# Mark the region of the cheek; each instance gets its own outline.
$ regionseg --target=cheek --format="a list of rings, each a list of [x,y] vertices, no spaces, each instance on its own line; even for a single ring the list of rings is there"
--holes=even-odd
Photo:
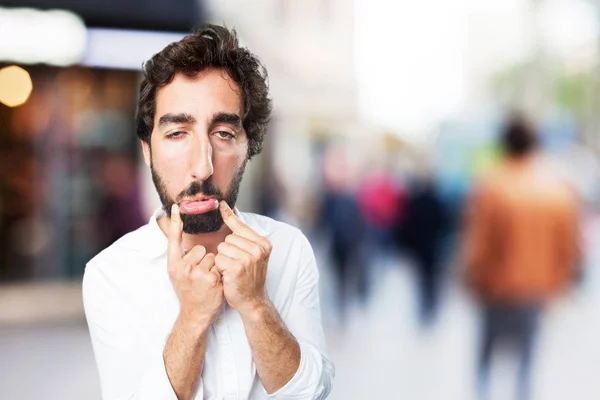
[[[186,173],[184,163],[181,162],[181,157],[172,156],[163,152],[156,154],[153,151],[152,160],[152,164],[154,169],[161,179],[168,192],[172,195],[180,192],[184,186],[184,182],[181,182],[185,179]]]
[[[241,153],[236,151],[215,151],[213,155],[213,159],[214,171],[213,180],[219,187],[223,191],[227,189],[235,173],[238,171],[239,167],[245,158],[245,153]]]
[[[184,140],[172,141],[164,141],[160,146],[160,155],[162,159],[169,160],[173,160],[177,159],[182,160],[187,156],[190,146],[189,140],[182,139]]]
[[[156,168],[162,171],[167,172],[183,166],[182,160],[186,160],[187,151],[188,147],[184,140],[171,142],[158,139],[153,143],[152,156],[152,161]]]

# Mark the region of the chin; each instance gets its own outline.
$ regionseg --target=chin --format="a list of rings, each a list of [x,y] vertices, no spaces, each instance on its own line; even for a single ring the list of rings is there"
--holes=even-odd
[[[220,210],[215,210],[202,214],[181,214],[181,219],[183,223],[183,232],[187,234],[192,234],[211,233],[220,230],[224,223],[219,211]]]

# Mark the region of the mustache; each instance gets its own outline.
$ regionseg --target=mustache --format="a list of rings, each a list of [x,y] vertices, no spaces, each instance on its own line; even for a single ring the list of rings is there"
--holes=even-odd
[[[206,196],[215,197],[219,200],[223,200],[223,195],[219,188],[213,184],[209,179],[204,181],[194,181],[184,190],[177,196],[178,202],[187,197],[192,197],[200,194]]]

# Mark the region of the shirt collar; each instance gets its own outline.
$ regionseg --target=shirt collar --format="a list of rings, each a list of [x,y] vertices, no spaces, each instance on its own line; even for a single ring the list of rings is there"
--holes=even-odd
[[[163,208],[159,207],[153,213],[148,223],[149,233],[146,250],[150,256],[154,258],[163,256],[166,252],[168,247],[168,240],[158,224],[157,220],[165,215]],[[245,224],[247,221],[243,213],[240,213],[237,207],[234,207],[234,212]]]

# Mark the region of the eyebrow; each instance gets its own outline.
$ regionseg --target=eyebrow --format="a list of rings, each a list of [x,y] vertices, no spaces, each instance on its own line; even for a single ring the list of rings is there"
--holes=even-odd
[[[234,113],[219,112],[214,114],[211,121],[211,127],[220,123],[228,124],[240,129],[242,128],[242,122],[240,116]]]
[[[177,124],[184,123],[189,124],[193,124],[197,121],[194,117],[187,113],[180,113],[176,114],[168,113],[161,116],[158,122],[158,127],[161,128],[167,125],[172,124]]]

